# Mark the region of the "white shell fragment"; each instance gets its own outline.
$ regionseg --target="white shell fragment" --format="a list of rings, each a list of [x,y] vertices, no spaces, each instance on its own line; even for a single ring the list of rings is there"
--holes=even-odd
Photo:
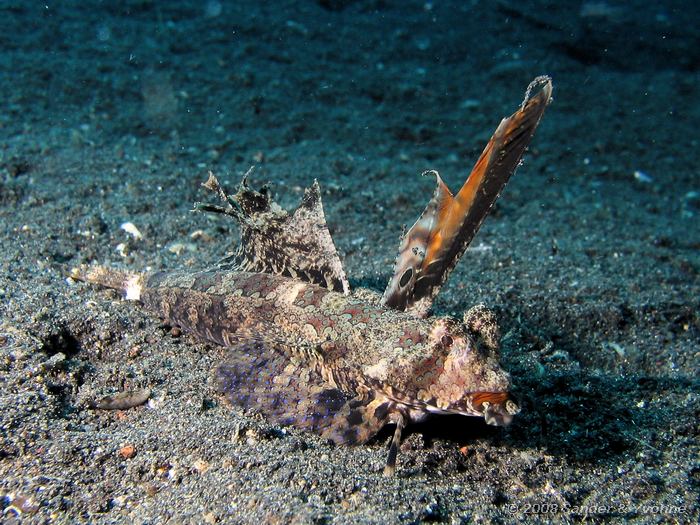
[[[130,235],[136,240],[142,240],[143,236],[139,229],[131,222],[125,222],[119,227]]]

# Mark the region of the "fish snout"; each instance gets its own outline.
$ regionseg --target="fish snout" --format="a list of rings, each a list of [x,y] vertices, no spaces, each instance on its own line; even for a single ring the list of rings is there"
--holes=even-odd
[[[474,409],[483,415],[485,421],[488,425],[499,426],[506,426],[510,424],[514,416],[520,412],[520,407],[508,392],[479,392],[472,395],[471,403]]]

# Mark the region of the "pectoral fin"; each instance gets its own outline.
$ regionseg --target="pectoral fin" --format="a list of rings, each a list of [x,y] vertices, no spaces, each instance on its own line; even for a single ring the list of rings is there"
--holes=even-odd
[[[324,382],[320,374],[305,364],[297,363],[280,353],[266,348],[260,343],[247,343],[232,348],[225,362],[215,370],[216,390],[233,404],[259,412],[274,422],[320,433],[332,425],[335,417],[352,396]]]
[[[281,425],[290,425],[300,429],[315,432],[337,444],[362,444],[369,440],[387,423],[393,408],[393,403],[385,397],[370,391],[363,394],[349,393],[327,383],[318,372],[309,367],[307,363],[296,363],[281,353],[269,349],[260,343],[246,343],[232,348],[227,360],[216,369],[216,389],[232,403],[261,413],[269,419]]]
[[[427,314],[434,298],[473,238],[503,188],[519,164],[522,156],[532,138],[547,105],[551,101],[552,85],[550,77],[538,77],[529,86],[520,109],[500,123],[460,191],[454,197],[437,174],[438,185],[434,195],[419,219],[402,239],[392,278],[385,291],[382,301],[385,305],[423,317]]]
[[[388,421],[393,409],[393,403],[382,395],[371,392],[363,396],[359,396],[347,401],[335,415],[330,425],[322,432],[322,436],[327,438],[338,444],[363,444],[373,437]]]

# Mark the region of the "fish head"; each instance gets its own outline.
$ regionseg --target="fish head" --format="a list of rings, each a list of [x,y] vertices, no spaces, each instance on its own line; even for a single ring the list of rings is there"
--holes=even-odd
[[[509,393],[511,383],[509,374],[500,366],[498,348],[486,337],[481,337],[474,329],[473,323],[461,323],[448,319],[437,319],[433,325],[430,335],[430,343],[434,355],[442,356],[439,361],[441,365],[435,367],[432,374],[428,374],[429,384],[423,386],[423,397],[429,399],[428,411],[483,417],[488,425],[504,426],[509,424],[520,409]]]

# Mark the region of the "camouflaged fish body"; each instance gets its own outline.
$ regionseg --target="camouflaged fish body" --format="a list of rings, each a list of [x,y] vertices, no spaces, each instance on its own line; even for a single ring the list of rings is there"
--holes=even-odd
[[[204,186],[219,194],[225,206],[199,204],[198,209],[229,215],[239,222],[242,244],[235,254],[210,271],[127,274],[100,267],[74,269],[71,277],[122,290],[127,298],[137,300],[166,321],[211,342],[230,348],[227,359],[215,372],[217,389],[233,403],[258,410],[278,423],[314,431],[339,444],[365,443],[387,424],[396,424],[385,472],[393,472],[402,428],[435,412],[482,416],[488,424],[507,425],[519,409],[508,394],[510,379],[498,364],[498,331],[494,316],[481,305],[470,309],[460,321],[448,318],[426,318],[427,307],[456,261],[444,259],[459,256],[516,166],[552,94],[549,78],[537,78],[538,94],[528,97],[519,111],[502,123],[476,167],[477,179],[468,197],[452,196],[439,180],[438,191],[421,218],[403,240],[394,275],[383,296],[360,290],[352,294],[325,222],[317,183],[306,192],[300,206],[291,216],[272,201],[266,191],[255,192],[244,181],[235,195],[229,196],[212,175]],[[470,214],[474,205],[482,211]]]

